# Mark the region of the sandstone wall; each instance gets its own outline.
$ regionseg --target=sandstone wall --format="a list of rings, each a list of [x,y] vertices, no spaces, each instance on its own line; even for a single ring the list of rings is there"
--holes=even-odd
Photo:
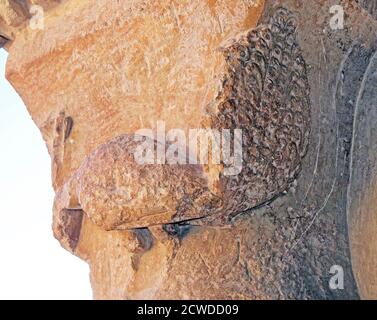
[[[331,1],[280,0],[276,1],[209,0],[175,1],[94,1],[40,2],[44,9],[44,27],[41,31],[30,28],[29,2],[3,1],[0,7],[0,32],[9,54],[6,76],[20,95],[41,132],[52,159],[52,181],[57,194],[54,222],[54,234],[65,248],[89,263],[95,299],[139,299],[143,298],[192,299],[338,299],[375,298],[377,294],[375,282],[376,255],[374,242],[375,154],[374,140],[376,115],[374,110],[375,38],[377,27],[375,8],[362,1],[341,0],[346,16],[346,28],[333,31],[329,26]],[[124,152],[129,147],[127,136],[142,128],[156,129],[157,121],[164,121],[166,129],[179,128],[185,131],[199,127],[242,127],[251,137],[246,146],[245,164],[258,169],[243,172],[237,179],[223,179],[223,166],[200,166],[186,172],[182,167],[169,174],[154,167],[145,173],[130,163]],[[334,265],[342,265],[345,275],[345,290],[329,289],[330,269]],[[129,173],[137,176],[146,197],[129,195],[136,187],[125,178]],[[184,206],[181,216],[174,209],[187,189],[190,205]],[[259,81],[253,68],[272,80],[259,88]],[[201,219],[214,213],[231,219]],[[218,209],[213,197],[229,204]],[[159,188],[169,188],[165,197]],[[280,69],[273,73],[275,60]],[[141,201],[128,205],[135,197]]]

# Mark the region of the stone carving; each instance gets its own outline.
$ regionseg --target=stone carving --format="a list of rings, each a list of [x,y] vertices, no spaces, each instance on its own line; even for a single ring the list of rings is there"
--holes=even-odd
[[[211,214],[221,207],[221,200],[208,189],[202,169],[198,166],[190,165],[140,165],[135,162],[134,157],[135,150],[139,144],[134,139],[134,135],[125,135],[116,138],[105,144],[95,151],[87,158],[71,180],[64,186],[62,191],[57,194],[55,208],[56,215],[65,208],[80,207],[98,225],[107,230],[137,228],[158,224],[163,224],[198,218]],[[175,181],[180,181],[179,186]]]
[[[7,39],[6,48],[9,52],[7,77],[21,95],[45,140],[52,159],[53,183],[56,194],[53,228],[63,247],[89,263],[95,298],[142,299],[235,299],[345,299],[375,296],[373,257],[377,256],[372,239],[375,233],[375,131],[374,127],[375,39],[377,20],[373,18],[374,10],[368,1],[341,0],[346,19],[343,30],[331,30],[329,23],[333,1],[271,0],[112,1],[66,0],[46,15],[45,30],[30,30],[21,26],[13,27],[0,21],[0,35]],[[185,165],[141,165],[135,162],[133,152],[140,142],[134,140],[134,133],[141,128],[157,129],[153,124],[163,120],[167,129],[179,128],[186,133],[190,128],[243,129],[243,164],[241,173],[234,176],[224,174],[229,163]],[[329,271],[332,265],[343,266],[345,290],[332,290],[329,286]],[[150,145],[168,147],[161,140],[149,138]],[[56,1],[37,1],[46,9]]]
[[[220,96],[219,110],[213,121],[213,125],[218,128],[243,128],[244,148],[243,156],[244,168],[240,175],[223,178],[225,198],[229,200],[225,206],[230,214],[244,211],[272,199],[286,190],[291,182],[295,179],[300,169],[301,161],[307,150],[310,131],[310,94],[306,70],[306,65],[296,38],[296,24],[290,12],[284,8],[278,8],[269,25],[262,25],[242,36],[240,40],[226,49],[226,56],[229,67],[229,76],[225,80],[224,90]]]
[[[269,25],[263,25],[249,32],[225,50],[225,55],[228,65],[228,74],[224,80],[224,86],[218,98],[218,109],[212,116],[212,128],[221,129],[231,129],[238,128],[243,130],[243,155],[244,168],[239,175],[227,177],[221,172],[218,179],[218,188],[211,190],[206,174],[200,165],[141,165],[135,162],[134,155],[140,143],[135,142],[135,135],[123,135],[111,140],[92,153],[81,166],[74,176],[57,196],[55,208],[56,216],[71,206],[82,209],[95,223],[106,230],[138,228],[161,224],[177,223],[190,220],[192,224],[223,224],[239,213],[269,201],[286,190],[299,172],[302,157],[306,154],[310,129],[310,111],[309,90],[305,64],[295,36],[296,27],[290,12],[283,8],[278,8]]]

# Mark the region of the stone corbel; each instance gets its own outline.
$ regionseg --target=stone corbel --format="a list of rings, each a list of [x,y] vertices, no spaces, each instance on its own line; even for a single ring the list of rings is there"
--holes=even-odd
[[[238,175],[224,175],[227,164],[215,165],[184,165],[138,164],[134,156],[137,148],[143,143],[148,142],[157,148],[160,142],[144,137],[147,141],[130,134],[121,135],[102,145],[90,154],[73,176],[57,193],[54,209],[56,237],[72,252],[77,239],[76,227],[71,227],[78,211],[84,213],[97,225],[105,230],[122,230],[183,223],[221,225],[227,224],[235,216],[251,208],[263,205],[286,191],[297,176],[301,167],[301,161],[307,151],[310,129],[310,108],[309,89],[305,64],[295,35],[296,29],[295,22],[287,9],[279,8],[271,19],[270,24],[262,25],[244,34],[224,48],[224,57],[228,69],[223,83],[223,87],[216,101],[217,109],[211,116],[210,127],[218,130],[239,128],[243,130],[242,152],[243,168]]]

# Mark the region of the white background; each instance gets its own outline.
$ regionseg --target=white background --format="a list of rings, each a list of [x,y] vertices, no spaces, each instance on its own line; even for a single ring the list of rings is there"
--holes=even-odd
[[[51,186],[50,165],[50,159],[44,142],[38,129],[34,124],[23,103],[9,83],[5,80],[5,64],[7,54],[5,50],[0,49],[0,299],[91,299],[92,295],[89,280],[89,269],[86,263],[62,249],[59,244],[53,237],[51,228],[52,218],[52,206],[54,194]]]

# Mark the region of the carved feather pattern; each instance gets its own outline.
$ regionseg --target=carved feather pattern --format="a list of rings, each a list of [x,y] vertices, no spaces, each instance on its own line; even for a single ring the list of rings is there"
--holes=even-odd
[[[296,24],[290,12],[283,8],[279,8],[275,13],[268,25],[261,25],[244,36],[226,49],[226,58],[229,67],[228,75],[224,81],[224,86],[217,113],[213,118],[213,123],[216,128],[233,129],[237,128],[243,130],[243,171],[237,176],[223,177],[223,184],[224,192],[230,193],[228,198],[232,200],[226,211],[233,212],[246,210],[265,202],[273,198],[288,188],[300,170],[302,158],[307,151],[310,129],[310,92],[307,77],[306,65],[299,46],[296,35]]]

